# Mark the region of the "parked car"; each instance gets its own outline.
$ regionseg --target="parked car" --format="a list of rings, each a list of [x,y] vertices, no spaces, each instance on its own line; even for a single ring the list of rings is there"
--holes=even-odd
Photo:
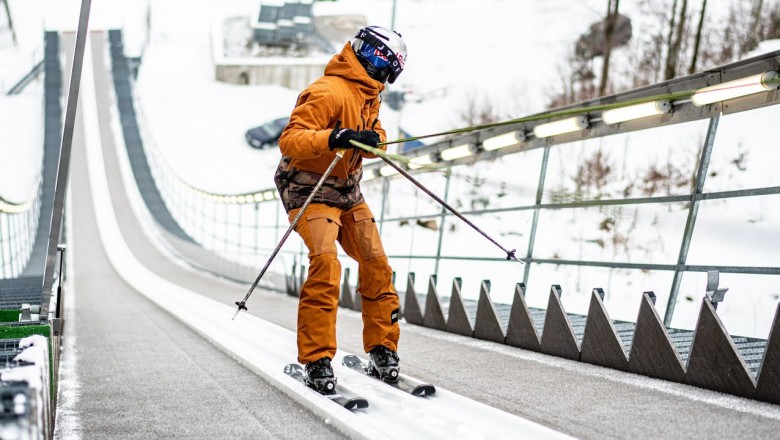
[[[245,138],[248,144],[253,148],[262,149],[277,144],[279,138],[282,132],[288,123],[290,117],[283,117],[269,121],[259,126],[247,130],[245,134]]]

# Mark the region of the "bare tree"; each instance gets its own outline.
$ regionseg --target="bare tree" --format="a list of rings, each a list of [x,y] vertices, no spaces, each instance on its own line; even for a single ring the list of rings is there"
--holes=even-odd
[[[673,42],[670,40],[669,51],[667,55],[667,60],[664,78],[666,80],[675,78],[680,51],[684,37],[685,29],[685,24],[687,12],[687,0],[682,0],[682,1],[679,13],[679,18]]]
[[[612,38],[614,31],[616,21],[618,16],[619,4],[619,0],[608,0],[608,7],[604,37],[604,49],[602,69],[598,96],[602,96],[606,93],[609,77],[609,66],[612,49]]]
[[[754,3],[755,6],[751,12],[751,24],[741,50],[744,53],[754,49],[757,47],[763,36],[763,19],[762,12],[764,4],[764,0],[756,0]]]
[[[487,96],[478,94],[474,89],[467,93],[465,107],[461,110],[460,117],[461,121],[467,125],[471,126],[495,123],[502,119],[498,109],[492,100]]]
[[[776,39],[780,38],[780,5],[776,4],[769,14],[769,21],[766,36],[767,39]]]
[[[16,34],[13,23],[9,5],[8,0],[0,0],[0,3],[4,3],[4,7],[7,17],[7,19],[12,36],[12,41],[13,39],[14,44],[17,44],[17,39]]]
[[[672,4],[668,27],[669,30],[667,40],[666,38],[667,50],[665,66],[664,72],[668,71],[671,58],[672,58],[673,48],[672,50],[673,45],[675,25],[675,21],[677,16],[677,0],[674,0]]]
[[[703,24],[704,24],[707,2],[707,0],[702,0],[702,4],[695,39],[691,63],[689,68],[688,73],[691,74],[695,73],[698,57],[702,34]]]

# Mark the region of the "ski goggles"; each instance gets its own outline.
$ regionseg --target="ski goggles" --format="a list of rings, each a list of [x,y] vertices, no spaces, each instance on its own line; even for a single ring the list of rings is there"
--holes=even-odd
[[[390,62],[386,56],[381,52],[373,46],[369,44],[364,42],[361,46],[359,50],[359,55],[366,59],[374,66],[379,69],[390,66]]]

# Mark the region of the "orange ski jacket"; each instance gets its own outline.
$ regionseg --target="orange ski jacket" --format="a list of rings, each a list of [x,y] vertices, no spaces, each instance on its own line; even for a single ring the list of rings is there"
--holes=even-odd
[[[300,94],[288,124],[279,138],[279,145],[282,155],[291,159],[288,166],[297,170],[323,174],[335,157],[335,152],[329,149],[328,140],[332,130],[340,119],[342,128],[348,128],[358,131],[372,129],[379,134],[380,142],[386,141],[386,134],[379,121],[380,93],[384,88],[384,84],[371,78],[359,62],[349,42],[347,42],[339,54],[334,55],[326,67],[323,76],[314,82]],[[376,158],[373,154],[358,149],[349,149],[330,175],[343,179],[358,172],[362,165],[362,158]]]

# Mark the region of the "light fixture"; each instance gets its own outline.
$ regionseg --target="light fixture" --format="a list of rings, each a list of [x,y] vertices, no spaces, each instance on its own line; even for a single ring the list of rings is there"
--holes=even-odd
[[[726,82],[696,90],[691,97],[693,104],[700,106],[766,91],[777,89],[780,84],[778,80],[778,73],[774,71],[770,71],[763,73],[754,75],[740,79]]]
[[[514,131],[486,139],[482,143],[482,148],[487,151],[492,151],[511,146],[516,145],[525,141],[526,137],[525,133],[521,131]]]
[[[373,179],[377,177],[377,173],[375,168],[364,168],[363,177],[362,175],[361,181],[365,182]]]
[[[385,165],[379,169],[379,174],[382,176],[386,177],[391,176],[398,173],[396,169],[389,165]]]
[[[263,194],[261,193],[255,193],[252,197],[255,203],[258,203],[264,201]]]
[[[670,101],[666,100],[659,100],[607,110],[602,113],[602,119],[605,124],[612,124],[664,114],[671,112],[672,107]]]
[[[472,154],[472,148],[471,144],[463,144],[457,146],[446,149],[440,152],[441,160],[449,161],[466,157]]]
[[[430,155],[426,154],[421,156],[415,157],[411,159],[408,165],[410,169],[418,169],[432,164],[433,162],[431,159]]]
[[[15,204],[7,203],[1,200],[0,201],[0,212],[11,214],[17,214],[21,213],[25,211],[32,205],[32,200],[21,204]]]
[[[588,119],[584,116],[577,116],[575,117],[569,118],[546,123],[538,125],[534,128],[534,135],[538,138],[544,138],[566,133],[578,131],[588,127]]]
[[[263,193],[263,196],[264,200],[269,201],[275,199],[276,195],[276,193],[272,190],[268,190]]]

